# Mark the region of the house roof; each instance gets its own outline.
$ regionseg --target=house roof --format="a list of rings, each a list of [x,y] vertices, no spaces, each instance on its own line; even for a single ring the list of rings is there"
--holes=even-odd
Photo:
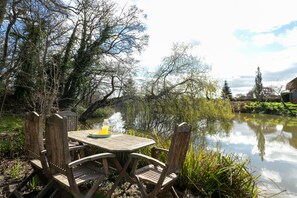
[[[286,85],[286,90],[293,91],[293,90],[297,90],[297,77],[295,78],[288,83]]]

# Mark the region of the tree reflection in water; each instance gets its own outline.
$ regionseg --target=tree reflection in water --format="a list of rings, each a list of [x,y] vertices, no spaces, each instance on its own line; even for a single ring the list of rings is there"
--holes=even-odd
[[[217,121],[204,119],[193,121],[193,131],[192,135],[194,146],[207,146],[215,149],[211,143],[219,144],[224,151],[249,157],[253,166],[256,167],[256,172],[261,174],[264,182],[270,192],[277,193],[281,189],[287,189],[286,193],[293,193],[297,195],[296,185],[297,177],[297,117],[288,117],[269,115],[241,114],[236,114],[234,120],[226,121]],[[163,137],[170,137],[173,126],[178,120],[168,115],[158,115],[157,113],[150,117],[145,114],[137,114],[134,120],[130,119],[130,125],[137,131],[148,133],[156,132]],[[280,179],[274,180],[275,176]],[[274,190],[275,184],[277,186]]]
[[[227,121],[209,120],[205,119],[201,120],[196,120],[193,124],[192,122],[193,128],[192,139],[195,144],[203,145],[207,145],[206,135],[220,135],[228,138],[234,126],[234,122],[244,124],[245,122],[252,132],[254,132],[256,138],[258,151],[262,161],[264,160],[266,139],[269,138],[269,142],[277,142],[283,144],[288,144],[297,149],[297,117],[288,117],[259,114],[236,114],[234,120]],[[173,125],[178,122],[173,116],[155,113],[150,115],[149,114],[140,112],[132,117],[123,115],[122,118],[124,123],[123,127],[126,129],[133,129],[138,132],[152,135],[152,134],[156,133],[163,138],[170,138],[172,133]]]
[[[257,139],[259,152],[262,160],[264,160],[265,150],[265,135],[269,135],[271,137],[268,141],[272,142],[274,141],[283,144],[289,143],[292,147],[297,148],[297,117],[288,117],[269,115],[263,115],[243,114],[241,115],[237,115],[237,117],[242,117],[246,122],[249,127],[255,132]]]

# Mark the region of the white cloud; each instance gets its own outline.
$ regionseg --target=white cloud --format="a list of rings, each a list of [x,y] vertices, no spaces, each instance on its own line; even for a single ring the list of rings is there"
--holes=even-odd
[[[254,37],[253,38],[253,43],[258,47],[262,47],[269,44],[273,43],[277,41],[277,37],[272,33],[267,33],[269,34],[261,34]]]
[[[269,170],[265,168],[262,168],[261,173],[262,178],[264,178],[268,180],[271,180],[277,183],[279,183],[283,180],[282,179],[280,175],[279,172],[273,171],[274,170]]]
[[[228,80],[235,76],[248,75],[255,75],[256,68],[259,66],[262,71],[279,71],[291,67],[293,63],[297,62],[296,52],[297,48],[297,28],[288,31],[284,34],[276,36],[270,32],[285,25],[297,20],[297,13],[295,10],[295,0],[263,0],[259,1],[253,0],[248,1],[228,0],[223,1],[217,0],[201,1],[203,0],[161,0],[135,0],[136,4],[148,15],[147,26],[150,37],[148,49],[142,54],[142,64],[153,68],[160,64],[162,58],[170,54],[171,47],[174,42],[190,42],[194,40],[199,42],[199,55],[205,58],[206,62],[212,65],[212,75],[220,80]],[[274,42],[285,47],[280,51],[254,51],[247,53],[242,50],[248,47],[246,42],[239,40],[234,36],[234,32],[241,29],[256,33],[262,33],[252,38],[255,47],[263,47]]]
[[[294,50],[296,50],[297,41],[296,37],[297,39],[297,27],[296,27],[293,29],[288,31],[285,35],[281,35],[279,39],[279,42],[285,46],[288,47],[294,47]]]
[[[233,132],[230,136],[221,135],[220,137],[220,134],[214,135],[209,135],[205,136],[208,137],[206,138],[214,142],[216,142],[219,140],[220,142],[224,142],[226,144],[235,144],[250,145],[254,145],[256,141],[257,142],[256,138],[252,135],[247,133],[244,133],[240,131],[235,131],[237,132]]]

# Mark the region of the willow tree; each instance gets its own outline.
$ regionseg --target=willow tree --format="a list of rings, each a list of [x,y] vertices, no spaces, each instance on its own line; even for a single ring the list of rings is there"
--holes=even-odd
[[[139,113],[141,114],[140,119],[136,123],[141,123],[142,128],[151,129],[161,125],[159,123],[166,123],[166,125],[172,127],[173,123],[185,121],[193,123],[198,120],[206,118],[209,119],[213,119],[230,115],[231,110],[230,106],[211,97],[214,96],[217,89],[217,82],[210,79],[209,76],[210,66],[204,62],[205,61],[195,53],[193,46],[181,43],[178,43],[173,45],[172,51],[170,55],[164,58],[162,62],[156,70],[151,76],[147,76],[147,80],[142,83],[142,88],[143,92],[139,94],[143,100]],[[128,108],[130,108],[137,104],[130,102]]]
[[[168,96],[173,95],[177,96],[187,94],[194,96],[205,96],[207,84],[208,84],[207,79],[208,73],[210,70],[210,66],[203,62],[203,59],[194,54],[192,45],[182,43],[178,43],[173,45],[171,54],[167,57],[163,58],[162,62],[160,65],[151,77],[152,80],[148,81],[147,86],[145,86],[146,94],[149,95],[148,99],[167,97]]]

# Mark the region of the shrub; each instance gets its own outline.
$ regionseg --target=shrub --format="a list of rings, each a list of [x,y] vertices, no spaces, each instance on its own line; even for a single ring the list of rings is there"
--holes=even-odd
[[[279,102],[251,102],[247,103],[244,103],[246,104],[242,107],[240,111],[246,113],[262,113],[267,114],[286,115],[296,115],[297,111],[297,104],[295,104],[288,102],[284,104]]]

